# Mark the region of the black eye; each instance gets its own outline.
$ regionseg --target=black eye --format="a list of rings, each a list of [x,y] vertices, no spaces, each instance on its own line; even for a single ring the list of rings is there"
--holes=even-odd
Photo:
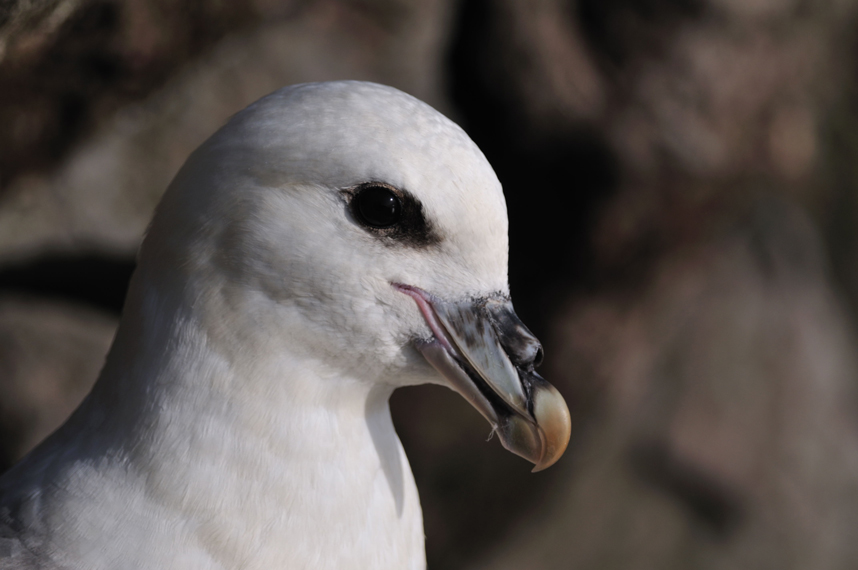
[[[358,190],[353,200],[353,211],[364,224],[377,228],[385,228],[395,225],[400,219],[402,215],[402,205],[399,197],[391,189],[378,185],[368,185]]]
[[[384,182],[370,181],[341,190],[341,196],[346,203],[351,219],[361,225],[364,231],[374,236],[386,246],[427,247],[438,243],[442,240],[424,213],[423,205],[408,189],[396,188]]]

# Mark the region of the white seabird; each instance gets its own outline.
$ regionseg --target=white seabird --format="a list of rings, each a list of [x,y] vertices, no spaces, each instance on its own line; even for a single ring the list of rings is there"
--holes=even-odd
[[[425,567],[422,521],[416,487],[390,418],[388,399],[395,387],[430,382],[443,383],[459,391],[489,420],[506,447],[544,468],[558,459],[568,442],[570,422],[563,398],[533,371],[542,349],[512,310],[507,285],[507,216],[501,186],[481,152],[461,129],[425,104],[394,89],[357,81],[299,85],[281,90],[246,108],[191,155],[165,194],[141,248],[117,336],[93,391],[58,431],[0,479],[0,568],[131,569],[416,569]]]

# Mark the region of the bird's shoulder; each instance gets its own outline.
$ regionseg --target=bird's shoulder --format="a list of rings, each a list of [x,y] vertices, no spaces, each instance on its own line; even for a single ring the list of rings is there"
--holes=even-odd
[[[26,524],[22,523],[20,516],[21,506],[26,510],[27,505],[8,496],[0,490],[0,570],[60,570],[60,566],[50,561],[48,557],[39,555],[36,550],[41,542],[35,533],[29,531]]]
[[[0,521],[0,570],[59,570],[59,567],[39,557],[25,545],[23,541],[16,531],[10,525]]]

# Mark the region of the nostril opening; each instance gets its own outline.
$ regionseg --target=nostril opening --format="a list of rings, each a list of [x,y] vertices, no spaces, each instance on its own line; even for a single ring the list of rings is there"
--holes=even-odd
[[[496,302],[486,305],[500,343],[510,360],[515,366],[528,370],[541,365],[543,358],[543,349],[539,341],[517,316],[508,301]]]

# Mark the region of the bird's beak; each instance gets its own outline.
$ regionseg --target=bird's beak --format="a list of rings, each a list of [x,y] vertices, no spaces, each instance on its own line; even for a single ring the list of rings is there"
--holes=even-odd
[[[508,299],[493,297],[457,302],[444,301],[416,287],[394,283],[395,288],[413,298],[434,334],[432,341],[418,342],[418,348],[430,364],[437,370],[490,422],[505,448],[535,464],[534,473],[553,465],[565,451],[571,432],[571,420],[565,401],[556,389],[533,370],[541,359],[542,351],[539,342],[517,317]]]

